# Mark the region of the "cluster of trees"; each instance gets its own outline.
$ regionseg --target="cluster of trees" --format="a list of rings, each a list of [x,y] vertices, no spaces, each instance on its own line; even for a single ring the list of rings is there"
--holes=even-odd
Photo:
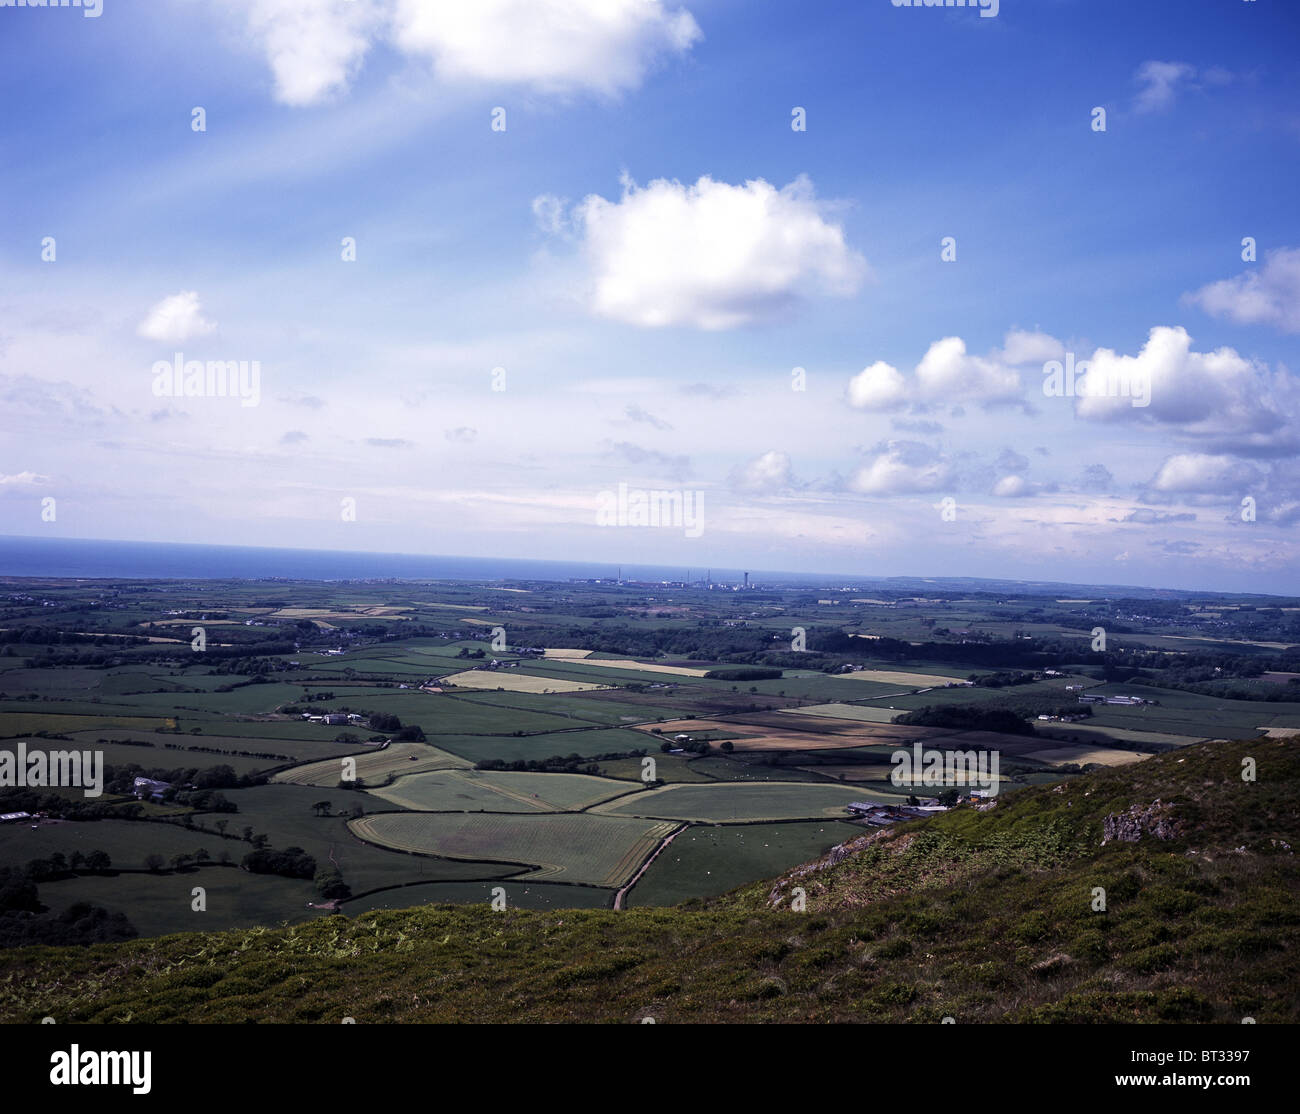
[[[31,859],[21,873],[32,882],[46,881],[76,873],[99,873],[109,870],[111,866],[111,858],[106,852],[97,849],[86,853],[73,852],[70,858],[66,857],[60,852],[55,852],[48,858]]]
[[[0,630],[0,645],[34,644],[47,646],[89,644],[97,646],[109,646],[127,647],[149,645],[147,637],[129,635],[124,637],[65,631],[49,627],[26,626]]]
[[[315,886],[319,895],[326,900],[342,900],[351,896],[351,889],[344,880],[338,868],[331,864],[317,871],[314,877]]]
[[[750,681],[774,679],[780,679],[783,675],[783,670],[774,668],[736,668],[732,669],[717,669],[706,672],[705,678],[729,681]]]
[[[893,722],[900,724],[998,732],[1019,735],[1032,735],[1036,733],[1032,725],[1012,711],[979,705],[949,705],[930,705],[896,716]]]
[[[475,763],[475,769],[538,772],[578,772],[598,774],[600,762],[643,757],[648,753],[645,749],[635,749],[630,751],[604,753],[583,757],[574,752],[567,755],[555,755],[539,760],[524,760],[482,759]]]
[[[999,688],[1030,684],[1034,682],[1036,676],[1033,672],[1015,671],[1002,671],[990,674],[972,674],[967,678],[977,687]]]
[[[95,798],[65,796],[39,788],[23,787],[7,787],[0,790],[0,812],[26,811],[32,813],[44,813],[52,817],[72,821],[87,822],[110,818],[135,820],[143,814],[143,808],[139,803],[115,804],[103,797]]]
[[[241,868],[252,873],[276,875],[291,878],[311,879],[316,875],[317,867],[316,860],[299,847],[291,847],[281,850],[263,847],[247,853],[241,863]]]
[[[124,915],[84,902],[76,902],[58,915],[48,911],[40,902],[36,885],[19,870],[0,866],[0,947],[84,945],[132,939],[139,934]]]
[[[688,753],[694,753],[703,755],[709,753],[711,749],[711,743],[705,739],[696,739],[689,742],[678,743],[673,741],[665,741],[660,748],[661,752],[667,753],[675,749],[683,750]],[[725,741],[719,746],[725,753],[730,753],[734,745],[729,741]]]

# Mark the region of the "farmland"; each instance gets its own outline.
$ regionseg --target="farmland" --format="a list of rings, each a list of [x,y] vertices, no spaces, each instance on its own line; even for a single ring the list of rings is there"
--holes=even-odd
[[[360,837],[386,847],[418,854],[469,860],[483,860],[518,865],[522,877],[614,887],[626,882],[655,846],[675,828],[672,823],[582,814],[506,815],[429,813],[382,813],[351,822],[352,830]]]
[[[487,902],[499,884],[520,908],[611,907],[620,888],[627,907],[703,898],[795,866],[862,829],[846,806],[855,800],[899,804],[937,790],[889,776],[900,748],[1000,754],[1000,791],[1129,764],[1204,741],[1300,729],[1300,660],[1272,649],[1258,622],[1215,661],[1262,679],[1217,680],[1212,691],[1176,657],[1133,634],[1116,634],[1110,655],[1089,654],[1068,624],[1106,621],[1102,596],[911,599],[887,591],[857,592],[831,608],[795,588],[750,594],[659,588],[583,584],[347,584],[214,582],[206,585],[48,582],[12,585],[0,627],[22,634],[0,651],[0,750],[73,747],[102,754],[107,786],[100,797],[85,799],[78,788],[0,788],[11,811],[43,811],[34,823],[0,825],[0,864],[41,872],[40,900],[53,909],[78,900],[127,914],[143,935],[188,928],[195,877],[211,879],[208,924],[236,927],[351,915],[423,901]],[[205,614],[214,625],[207,655],[148,637],[197,624]],[[1039,718],[1071,709],[1081,692],[1141,696],[1144,704],[1092,706],[1085,718]],[[1192,609],[1161,634],[1191,640],[1204,612]],[[136,799],[138,776],[165,782],[157,800]],[[793,625],[809,631],[805,653],[782,649]],[[980,633],[979,642],[931,640],[942,629]],[[110,870],[85,870],[85,856],[96,849],[110,856]],[[250,865],[293,863],[297,876],[253,872]],[[1058,619],[1029,622],[1042,609]]]

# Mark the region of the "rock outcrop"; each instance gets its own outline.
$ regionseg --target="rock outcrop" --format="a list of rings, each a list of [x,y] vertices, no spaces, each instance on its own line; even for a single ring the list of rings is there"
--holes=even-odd
[[[1172,817],[1172,805],[1158,799],[1148,806],[1134,805],[1125,811],[1108,815],[1103,820],[1103,846],[1112,841],[1137,842],[1145,835],[1164,841],[1176,838],[1181,834],[1182,825]]]

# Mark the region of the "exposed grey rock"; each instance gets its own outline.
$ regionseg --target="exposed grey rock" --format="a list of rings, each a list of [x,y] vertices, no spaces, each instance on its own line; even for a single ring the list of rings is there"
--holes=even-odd
[[[1103,819],[1103,845],[1113,840],[1125,842],[1138,842],[1144,834],[1163,841],[1174,839],[1181,833],[1182,825],[1172,817],[1172,805],[1157,800],[1147,806],[1135,805],[1123,812],[1110,814]]]

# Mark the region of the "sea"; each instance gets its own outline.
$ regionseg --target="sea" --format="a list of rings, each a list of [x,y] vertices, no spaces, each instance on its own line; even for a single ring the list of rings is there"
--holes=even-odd
[[[111,579],[282,579],[325,581],[364,580],[518,580],[563,582],[572,580],[615,579],[644,582],[700,580],[709,572],[714,584],[742,584],[746,570],[672,567],[490,557],[407,554],[108,540],[0,536],[0,576]],[[751,582],[814,585],[849,584],[862,579],[789,572],[751,573]]]

